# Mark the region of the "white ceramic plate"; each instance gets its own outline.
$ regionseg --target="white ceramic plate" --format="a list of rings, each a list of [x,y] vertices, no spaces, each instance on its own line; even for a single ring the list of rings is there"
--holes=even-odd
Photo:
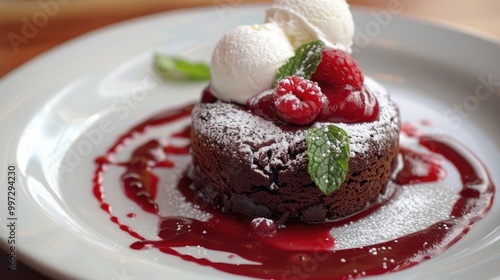
[[[2,150],[0,169],[1,195],[0,208],[2,223],[0,229],[1,245],[6,250],[9,233],[5,225],[8,216],[6,203],[8,166],[15,166],[17,175],[16,187],[17,253],[19,258],[43,273],[56,278],[116,279],[234,279],[235,276],[183,261],[151,250],[135,251],[128,248],[133,239],[110,222],[107,214],[101,210],[91,192],[95,156],[104,152],[120,133],[124,132],[134,124],[164,108],[176,106],[197,98],[204,84],[169,84],[160,81],[151,70],[152,54],[157,51],[208,61],[215,43],[223,32],[239,24],[262,22],[264,6],[234,6],[226,5],[154,15],[112,26],[81,37],[51,51],[10,73],[0,83],[0,146]],[[498,128],[500,101],[500,44],[496,41],[430,23],[398,16],[385,11],[354,10],[358,33],[354,54],[366,73],[386,85],[400,105],[403,121],[434,120],[433,132],[449,134],[459,139],[478,155],[489,169],[495,185],[500,187],[500,134]],[[404,271],[383,276],[384,279],[486,279],[498,276],[500,263],[500,203],[496,199],[489,215],[477,223],[463,239],[440,255]],[[106,127],[102,137],[83,148],[82,140],[91,132],[101,128],[104,122]],[[485,86],[484,80],[493,80],[497,84]],[[130,203],[125,200],[114,203]]]

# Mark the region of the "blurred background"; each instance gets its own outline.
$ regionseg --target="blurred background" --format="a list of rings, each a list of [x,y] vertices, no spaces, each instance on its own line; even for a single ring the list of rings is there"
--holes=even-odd
[[[26,61],[72,38],[97,28],[128,19],[145,15],[169,10],[199,6],[224,6],[233,7],[248,3],[270,3],[271,0],[145,0],[138,1],[133,0],[0,0],[0,77]],[[431,19],[450,23],[500,38],[500,1],[496,0],[390,0],[347,0],[351,5],[385,9],[394,2],[402,4],[404,14],[416,15]],[[32,38],[21,37],[25,24],[35,21],[38,27]]]
[[[132,18],[176,9],[200,6],[215,7],[227,6],[234,7],[249,3],[270,3],[271,0],[128,0],[0,0],[0,78],[20,65],[34,57],[68,40],[95,29]],[[347,0],[353,6],[362,6],[375,9],[386,9],[393,3],[402,4],[402,13],[425,18],[453,25],[500,40],[500,0],[494,0]],[[4,262],[0,266],[0,279],[47,279],[30,268],[28,264],[18,263],[18,271],[14,274],[5,275],[6,269]],[[30,30],[25,26],[36,23],[36,30]],[[28,36],[21,36],[23,33]]]

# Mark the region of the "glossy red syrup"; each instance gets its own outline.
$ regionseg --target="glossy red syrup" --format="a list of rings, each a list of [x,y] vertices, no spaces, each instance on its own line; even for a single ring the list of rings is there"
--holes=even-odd
[[[400,149],[400,155],[404,163],[403,168],[399,171],[398,175],[394,180],[395,183],[399,185],[405,185],[429,182],[434,182],[442,180],[446,177],[446,172],[442,166],[442,160],[430,152],[425,154],[421,153],[402,147]]]
[[[330,233],[332,227],[345,224],[378,210],[381,204],[346,220],[313,225],[289,224],[267,234],[256,232],[250,219],[224,214],[203,204],[200,208],[212,215],[210,219],[203,221],[180,216],[161,216],[154,199],[158,189],[157,175],[162,169],[175,167],[176,162],[168,160],[171,155],[189,155],[189,149],[185,146],[162,145],[156,140],[146,142],[135,150],[126,161],[116,162],[112,160],[135,134],[144,134],[147,127],[166,126],[174,121],[188,117],[192,106],[171,111],[137,125],[117,140],[115,144],[102,156],[96,159],[97,166],[94,181],[94,194],[102,208],[121,229],[138,240],[129,246],[136,250],[158,249],[162,252],[202,266],[208,266],[227,273],[265,279],[342,279],[377,275],[402,270],[438,254],[456,242],[470,229],[472,224],[484,216],[490,209],[494,194],[494,188],[485,169],[475,157],[460,145],[449,139],[438,139],[431,136],[418,136],[419,144],[428,149],[429,153],[420,153],[403,148],[401,152],[403,161],[401,170],[395,177],[394,182],[409,186],[420,183],[443,179],[445,173],[438,157],[443,157],[454,165],[460,173],[462,183],[460,196],[448,218],[434,224],[423,230],[389,241],[357,248],[339,250],[335,249],[335,239]],[[156,215],[159,221],[158,240],[147,240],[113,215],[112,209],[105,199],[105,191],[118,191],[117,187],[110,188],[102,178],[107,169],[114,165],[126,167],[121,177],[123,193],[146,212]],[[176,249],[186,246],[196,246],[228,253],[228,263],[210,261],[209,257],[198,258],[192,255],[179,253]],[[200,202],[189,188],[191,181],[187,176],[181,176],[177,186],[187,200],[195,204]],[[189,139],[189,126],[177,133],[169,137]],[[237,256],[257,264],[230,263]],[[396,192],[391,199],[396,199],[401,185],[396,185]],[[415,161],[419,161],[418,173],[415,169]]]
[[[418,137],[422,136],[420,131],[418,129],[413,123],[410,123],[406,122],[408,123],[403,123],[400,128],[400,132],[410,137],[418,138]]]
[[[327,99],[322,111],[317,118],[318,121],[352,123],[369,122],[374,121],[378,118],[379,112],[379,106],[376,98],[367,87],[364,87],[360,90],[355,90],[349,86],[342,88],[331,87],[331,86],[320,84],[323,93]]]

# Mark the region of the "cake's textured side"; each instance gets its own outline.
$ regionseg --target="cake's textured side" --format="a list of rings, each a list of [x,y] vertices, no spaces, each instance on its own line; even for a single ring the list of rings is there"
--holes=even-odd
[[[224,212],[236,211],[252,217],[265,217],[283,221],[298,220],[309,223],[321,222],[327,219],[338,219],[355,213],[365,208],[379,197],[384,191],[391,176],[393,160],[397,157],[399,138],[399,112],[395,104],[391,101],[387,92],[379,84],[368,78],[366,84],[377,98],[380,106],[379,119],[373,122],[350,124],[334,123],[346,131],[349,137],[351,153],[349,161],[349,171],[345,181],[340,188],[330,195],[325,195],[315,186],[307,172],[307,160],[305,136],[308,127],[279,125],[261,118],[251,113],[243,106],[222,102],[198,104],[193,111],[192,136],[192,146],[193,164],[190,173],[194,183],[193,188],[208,204],[221,207]],[[317,122],[315,126],[326,125]]]

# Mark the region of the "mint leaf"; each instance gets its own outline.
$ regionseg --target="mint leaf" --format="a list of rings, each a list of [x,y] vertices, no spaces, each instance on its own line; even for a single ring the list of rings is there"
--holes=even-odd
[[[310,79],[311,75],[316,71],[317,67],[321,61],[322,57],[322,50],[325,44],[321,41],[313,41],[300,46],[295,52],[295,55],[289,59],[286,63],[279,68],[273,86],[275,88],[279,81],[286,77],[294,75],[302,77],[306,79]]]
[[[346,132],[342,129],[332,125],[322,127],[308,129],[306,136],[308,163],[307,170],[312,179],[320,190],[327,196],[339,188],[344,181],[348,171],[348,164],[350,153],[349,144],[349,140]]]
[[[210,70],[209,66],[203,63],[196,63],[187,61],[176,57],[159,54],[154,55],[154,67],[157,73],[161,76],[166,79],[183,80],[188,80],[205,81],[210,80]]]

